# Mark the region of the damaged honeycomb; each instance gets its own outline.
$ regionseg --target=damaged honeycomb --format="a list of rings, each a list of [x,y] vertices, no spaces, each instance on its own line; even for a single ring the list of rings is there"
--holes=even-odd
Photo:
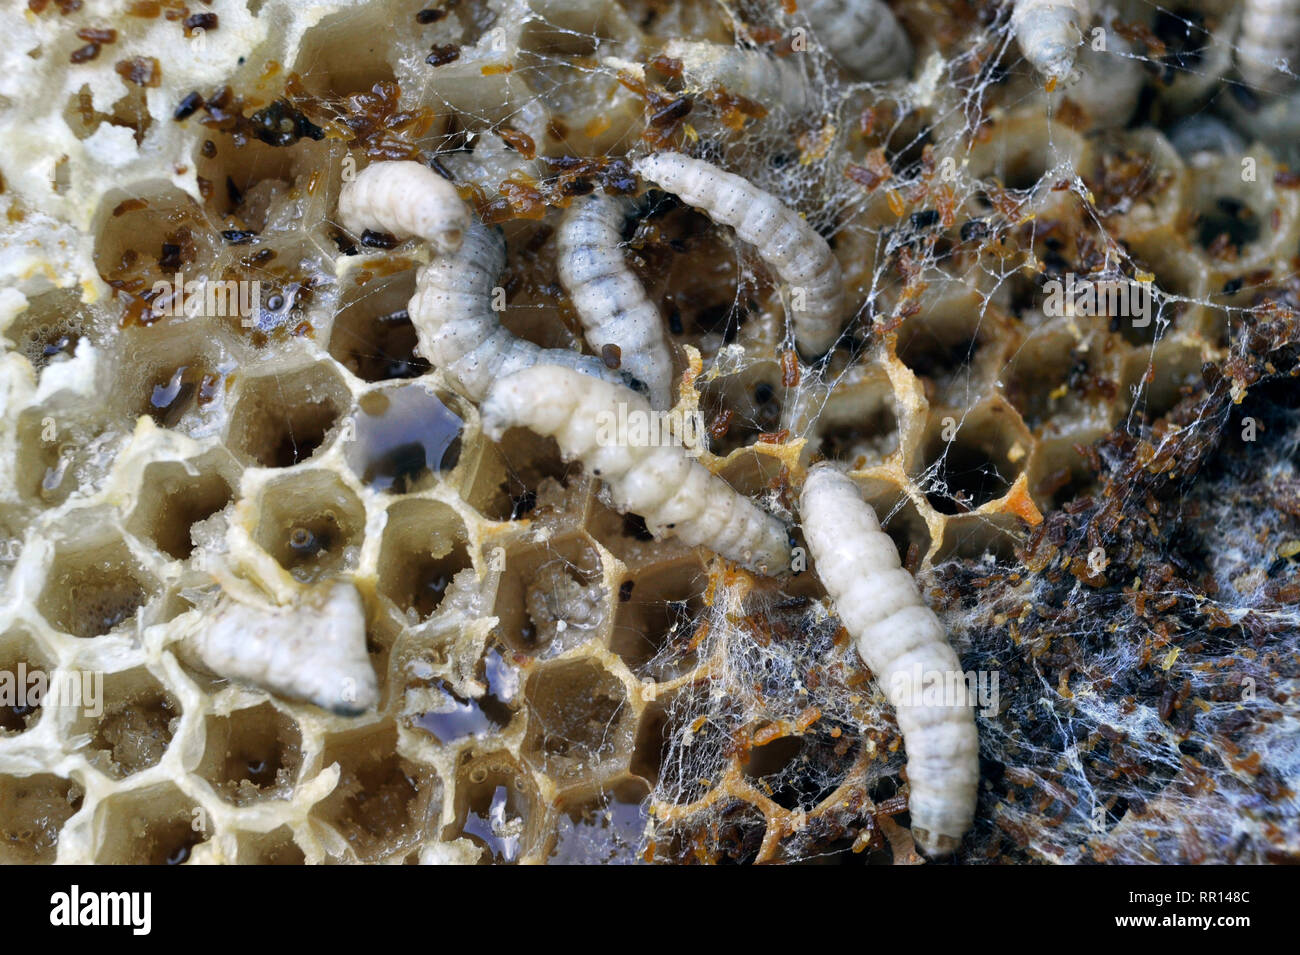
[[[555,224],[575,195],[639,191],[626,159],[667,148],[706,157],[780,197],[828,238],[843,269],[852,314],[837,347],[817,365],[797,359],[778,287],[750,248],[674,198],[654,191],[623,235],[627,260],[660,310],[675,353],[678,408],[704,416],[707,466],[798,531],[794,502],[807,465],[828,458],[848,468],[942,620],[965,668],[997,683],[977,710],[982,776],[976,822],[955,858],[969,862],[1295,862],[1299,857],[1300,399],[1299,179],[1290,99],[1250,88],[1233,68],[1238,14],[1230,3],[1119,3],[1099,20],[1110,48],[1080,47],[1078,82],[1048,91],[1010,39],[1006,4],[890,2],[916,52],[907,76],[857,83],[806,32],[801,3],[668,4],[647,0],[337,0],[306,11],[288,0],[213,0],[193,25],[171,3],[31,3],[6,9],[0,110],[0,677],[0,861],[131,863],[921,862],[909,830],[904,749],[892,714],[835,617],[813,568],[770,580],[648,532],[643,518],[610,509],[596,480],[523,429],[485,440],[477,411],[423,355],[406,306],[429,250],[382,233],[348,234],[335,213],[342,182],[373,161],[413,158],[437,169],[508,240],[504,324],[543,347],[583,348],[580,323],[557,278]],[[348,717],[206,671],[180,651],[223,589],[240,580],[283,602],[334,579],[356,583],[380,702]],[[807,82],[801,109],[789,90],[733,90],[692,80],[663,48],[677,38],[783,59]],[[1087,275],[1151,290],[1148,320],[1050,308],[1050,283]],[[188,280],[258,289],[253,306],[185,312]],[[15,689],[34,673],[83,698],[35,701]]]

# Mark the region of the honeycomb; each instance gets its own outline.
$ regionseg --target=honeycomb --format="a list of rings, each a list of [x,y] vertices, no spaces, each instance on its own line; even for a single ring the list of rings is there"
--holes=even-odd
[[[700,460],[797,530],[796,493],[807,465],[828,458],[849,468],[970,669],[999,676],[1000,702],[979,711],[982,785],[976,824],[955,858],[965,862],[1294,861],[1300,856],[1296,735],[1300,585],[1300,431],[1296,395],[1300,177],[1284,165],[1295,138],[1288,97],[1253,90],[1236,76],[1233,4],[1115,2],[1098,19],[1109,47],[1080,47],[1078,82],[1049,91],[1009,40],[1007,7],[988,0],[891,2],[915,49],[911,72],[891,81],[856,83],[803,28],[806,3],[506,0],[211,0],[196,11],[171,0],[29,1],[1,12],[0,134],[0,675],[38,675],[84,698],[0,698],[0,861],[30,863],[350,863],[921,862],[908,827],[904,748],[892,715],[835,618],[813,568],[771,580],[647,532],[643,519],[607,507],[598,482],[527,430],[485,440],[476,408],[424,359],[406,307],[429,249],[379,233],[347,234],[334,212],[343,182],[371,161],[416,158],[454,179],[465,201],[507,235],[506,326],[543,346],[582,349],[581,326],[557,279],[554,225],[574,195],[636,189],[626,158],[657,149],[689,150],[743,175],[797,209],[833,244],[854,311],[838,347],[816,366],[798,360],[774,279],[732,234],[663,193],[625,233],[628,260],[663,313],[676,358],[678,408],[703,413],[711,444]],[[209,671],[184,651],[224,589],[243,584],[282,604],[337,579],[354,583],[366,607],[365,646],[381,687],[378,706],[349,717]],[[686,77],[662,49],[679,38],[782,59],[808,82],[802,110],[781,90],[730,90]],[[1150,321],[1053,310],[1047,284],[1071,272],[1151,288]],[[245,314],[186,314],[156,290],[176,279],[259,284],[260,300]]]

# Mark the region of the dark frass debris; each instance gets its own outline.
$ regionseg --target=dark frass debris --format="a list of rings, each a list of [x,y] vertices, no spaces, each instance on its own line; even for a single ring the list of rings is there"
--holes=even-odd
[[[445,65],[458,59],[460,54],[459,47],[449,44],[447,45],[435,45],[430,53],[426,58],[425,62],[434,67]]]
[[[186,96],[176,108],[173,114],[173,118],[177,121],[182,121],[188,118],[203,106],[203,98],[197,91],[193,91]]]
[[[249,119],[257,139],[271,146],[280,147],[289,147],[303,138],[307,138],[318,141],[324,139],[324,131],[286,101],[281,99],[254,113]]]

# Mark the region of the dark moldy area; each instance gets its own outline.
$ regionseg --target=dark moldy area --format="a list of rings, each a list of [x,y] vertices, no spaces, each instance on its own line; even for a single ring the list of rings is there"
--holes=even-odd
[[[1241,321],[1230,356],[1203,369],[1201,384],[1154,424],[1135,418],[1086,450],[1098,488],[1049,513],[1011,561],[956,559],[936,567],[925,596],[944,621],[965,670],[997,675],[995,708],[977,706],[982,778],[977,818],[953,861],[996,864],[1059,862],[1259,863],[1300,861],[1293,800],[1294,758],[1262,731],[1291,718],[1284,708],[1300,668],[1300,316],[1277,309]],[[665,708],[659,792],[676,793],[677,804],[656,804],[657,831],[645,855],[656,862],[713,863],[795,860],[875,864],[919,861],[908,835],[906,772],[893,712],[872,709],[870,677],[834,619],[818,622],[806,599],[774,597],[761,591],[750,594],[751,615],[719,627],[712,606],[679,642],[713,665],[714,677],[683,688]],[[743,794],[720,784],[731,766],[744,772]]]
[[[1300,564],[1283,554],[1300,535],[1300,322],[1294,314],[1244,319],[1230,357],[1203,370],[1203,385],[1158,422],[1119,428],[1088,451],[1100,488],[1048,515],[1009,566],[966,561],[940,566],[930,595],[967,667],[999,673],[1001,705],[998,716],[980,719],[983,788],[976,825],[962,850],[970,861],[1251,863],[1300,861],[1286,754],[1256,752],[1253,740],[1264,725],[1286,718],[1287,686],[1300,677]],[[1268,578],[1238,592],[1226,580],[1247,578]]]

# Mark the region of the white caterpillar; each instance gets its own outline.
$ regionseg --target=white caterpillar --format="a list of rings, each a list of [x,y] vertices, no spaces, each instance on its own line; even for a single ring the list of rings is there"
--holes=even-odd
[[[672,40],[664,47],[664,55],[682,63],[682,75],[688,84],[697,88],[720,87],[733,94],[767,105],[777,102],[793,113],[804,110],[808,104],[808,83],[804,73],[788,58],[782,59],[761,50],[740,49],[732,45],[705,41]]]
[[[1238,48],[1238,67],[1245,81],[1271,92],[1280,92],[1294,85],[1294,72],[1300,65],[1296,62],[1300,49],[1300,0],[1245,0]],[[1280,64],[1286,61],[1286,71]]]
[[[295,605],[279,606],[223,592],[213,613],[183,645],[183,651],[220,676],[252,683],[288,699],[303,700],[342,715],[357,715],[376,706],[379,698],[378,683],[366,650],[366,615],[360,596],[353,584],[336,581],[309,590]]]
[[[900,564],[897,550],[852,480],[829,465],[813,467],[802,489],[800,508],[804,534],[818,574],[865,663],[894,707],[908,756],[909,804],[914,838],[927,854],[952,852],[973,820],[978,779],[978,742],[973,713],[964,693],[941,704],[921,700],[922,688],[936,680],[949,687],[962,669],[935,614],[923,602],[912,577]]]
[[[458,249],[470,221],[469,211],[451,183],[423,164],[411,161],[386,161],[369,165],[343,186],[338,203],[338,210],[344,227],[358,235],[367,230],[388,232],[402,239],[414,236],[430,243],[439,253],[446,254]]]
[[[598,194],[575,200],[563,218],[558,234],[559,277],[582,321],[588,342],[598,354],[605,344],[615,344],[621,351],[622,368],[646,385],[652,406],[661,409],[671,405],[672,359],[659,311],[649,300],[638,278],[626,264],[620,247],[622,226],[635,210],[635,204],[629,199]]]
[[[863,80],[876,81],[892,78],[908,72],[914,60],[912,44],[891,10],[880,0],[807,0],[799,4],[815,34],[841,65]]]
[[[738,176],[724,171],[707,162],[672,151],[645,156],[632,164],[635,172],[707,214],[712,220],[732,227],[741,239],[754,245],[760,258],[789,286],[795,338],[800,351],[807,359],[822,355],[833,345],[841,331],[845,309],[845,297],[840,265],[826,241],[796,213],[773,196]]]
[[[565,460],[581,460],[588,471],[602,480],[617,511],[641,514],[653,535],[678,537],[689,544],[708,548],[757,572],[776,575],[790,568],[790,550],[785,526],[716,476],[674,443],[633,440],[637,422],[652,424],[656,414],[644,398],[618,386],[564,368],[540,366],[498,380],[480,409],[485,433],[496,441],[509,427],[522,426],[544,436],[554,436]]]
[[[621,385],[635,385],[631,377],[606,367],[600,359],[564,349],[546,349],[517,337],[502,327],[491,305],[495,287],[506,260],[504,241],[500,231],[471,220],[465,232],[461,247],[453,254],[437,258],[418,272],[416,292],[408,304],[408,312],[420,340],[420,352],[445,374],[458,391],[475,402],[483,400],[495,380],[536,364],[560,365]]]
[[[1095,129],[1123,126],[1133,114],[1145,82],[1145,77],[1141,62],[1128,40],[1118,36],[1109,36],[1106,51],[1093,50],[1088,44],[1082,47],[1076,60],[1078,79],[1073,85],[1060,87],[1044,95],[1058,103],[1066,97],[1083,108]]]
[[[1015,0],[1011,23],[1024,57],[1047,79],[1058,83],[1066,81],[1074,68],[1076,49],[1082,41],[1082,31],[1092,19],[1091,0]]]

